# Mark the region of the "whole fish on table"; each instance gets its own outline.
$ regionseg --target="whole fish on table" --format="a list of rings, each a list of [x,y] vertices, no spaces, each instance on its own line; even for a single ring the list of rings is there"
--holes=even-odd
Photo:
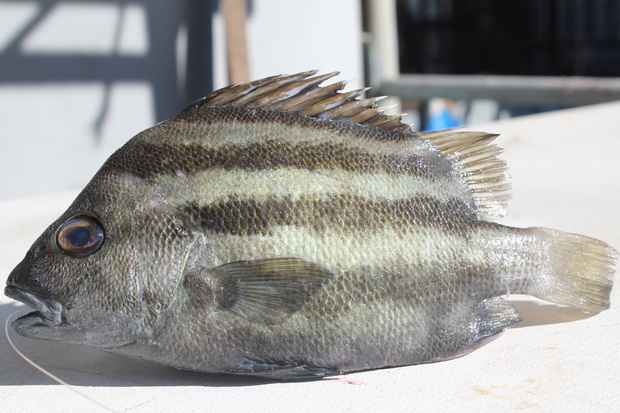
[[[193,103],[179,115],[140,133],[112,155],[63,215],[44,232],[8,278],[5,294],[37,310],[13,321],[13,327],[22,336],[85,344],[113,353],[192,370],[254,375],[283,379],[317,377],[354,371],[445,360],[467,354],[519,321],[516,312],[502,296],[508,293],[527,294],[594,313],[607,309],[618,252],[599,240],[545,228],[511,228],[490,221],[504,215],[508,197],[504,162],[497,158],[500,149],[490,143],[496,135],[452,130],[416,134],[396,116],[385,116],[374,98],[360,99],[362,91],[342,92],[343,81],[322,88],[318,85],[332,76],[307,72],[289,76],[276,76],[223,88]]]

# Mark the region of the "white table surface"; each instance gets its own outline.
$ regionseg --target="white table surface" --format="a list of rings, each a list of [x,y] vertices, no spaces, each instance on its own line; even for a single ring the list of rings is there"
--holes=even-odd
[[[88,395],[117,411],[138,412],[198,411],[213,412],[308,412],[491,411],[524,409],[530,411],[620,411],[620,289],[617,285],[612,292],[612,309],[591,318],[581,312],[520,296],[511,297],[523,321],[486,346],[462,358],[439,363],[350,374],[338,378],[307,382],[270,382],[247,378],[186,372],[106,354],[95,349],[68,344],[27,339],[8,330],[19,349],[39,364]],[[499,222],[517,226],[545,226],[597,237],[620,249],[620,136],[619,132],[620,102],[512,119],[473,128],[502,134],[497,142],[506,149],[502,157],[508,162],[513,183],[513,200],[508,217]],[[65,412],[104,411],[89,401],[52,381],[18,357],[2,334],[0,338],[0,410],[6,412],[61,411]],[[0,202],[0,274],[8,275],[40,232],[67,207],[76,191]],[[0,315],[2,322],[15,310],[24,306],[3,296],[0,300]],[[16,176],[1,179],[20,179]]]

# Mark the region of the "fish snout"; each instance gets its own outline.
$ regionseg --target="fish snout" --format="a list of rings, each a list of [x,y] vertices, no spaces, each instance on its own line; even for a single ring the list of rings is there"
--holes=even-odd
[[[26,281],[30,279],[30,273],[34,256],[34,252],[30,249],[24,258],[11,272],[7,280],[7,286],[23,287],[22,288],[26,287]]]
[[[33,267],[38,258],[35,247],[28,251],[28,252],[24,258],[10,273],[6,283],[7,287],[14,287],[22,291],[24,291],[43,297],[48,297],[57,300],[58,298],[51,292],[41,284],[40,280],[45,278],[46,274],[38,273]],[[5,290],[5,295],[8,295],[6,288]]]
[[[64,316],[63,312],[64,306],[60,299],[51,296],[45,289],[40,286],[32,275],[32,264],[35,258],[32,248],[24,258],[13,270],[9,275],[4,292],[6,296],[21,302],[36,310],[38,316],[47,324],[58,325],[63,323]]]

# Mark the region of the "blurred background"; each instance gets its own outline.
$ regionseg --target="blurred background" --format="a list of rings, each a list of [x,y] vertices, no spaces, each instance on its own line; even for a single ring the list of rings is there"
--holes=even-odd
[[[0,200],[82,187],[114,150],[145,128],[175,115],[194,100],[226,84],[282,73],[287,74],[313,69],[342,72],[338,79],[350,80],[349,89],[372,85],[371,94],[395,96],[384,103],[408,114],[406,120],[417,130],[450,127],[620,99],[620,0],[314,0],[310,2],[283,0],[96,0],[0,0]]]

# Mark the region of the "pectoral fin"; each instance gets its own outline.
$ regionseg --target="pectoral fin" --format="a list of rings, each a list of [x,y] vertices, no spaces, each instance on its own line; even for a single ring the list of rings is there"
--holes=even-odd
[[[253,321],[271,324],[281,322],[299,310],[308,300],[333,275],[323,268],[313,263],[294,258],[278,258],[261,260],[232,262],[213,268],[198,267],[191,270],[186,274],[185,285],[190,291],[190,297],[194,300],[212,303],[219,310],[226,310]]]

